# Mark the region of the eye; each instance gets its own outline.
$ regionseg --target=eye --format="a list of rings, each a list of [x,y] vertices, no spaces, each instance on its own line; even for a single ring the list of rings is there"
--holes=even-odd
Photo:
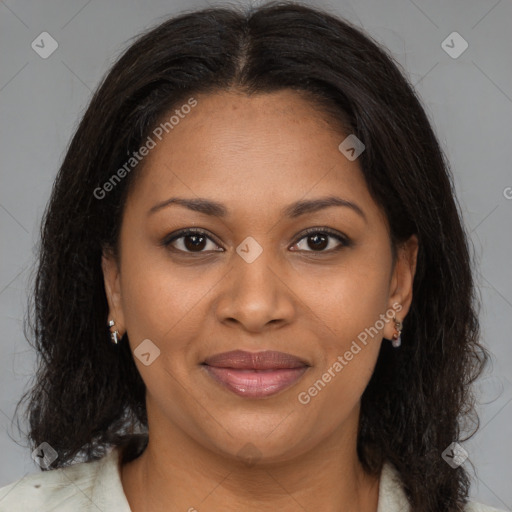
[[[188,253],[195,253],[218,252],[223,251],[204,230],[200,229],[188,228],[172,234],[167,237],[163,240],[162,245],[169,247],[177,251]]]
[[[303,236],[291,247],[298,247],[291,250],[299,250],[307,252],[331,252],[336,251],[344,247],[350,246],[349,238],[339,233],[328,228],[311,228],[301,235]]]

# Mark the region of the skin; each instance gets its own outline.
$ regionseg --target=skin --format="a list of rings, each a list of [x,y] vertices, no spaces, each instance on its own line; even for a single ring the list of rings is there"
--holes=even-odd
[[[144,167],[128,197],[121,227],[119,260],[106,250],[102,261],[110,313],[120,334],[128,333],[132,351],[148,338],[160,349],[160,356],[147,366],[134,359],[147,388],[149,445],[141,456],[121,468],[122,485],[133,512],[152,511],[346,511],[376,512],[380,477],[365,474],[357,458],[356,445],[360,398],[373,372],[383,336],[390,340],[395,330],[390,320],[306,406],[298,401],[298,393],[306,391],[350,348],[352,341],[397,302],[402,306],[396,317],[402,322],[410,307],[418,244],[416,236],[400,246],[393,266],[388,220],[369,194],[358,161],[349,161],[337,148],[346,135],[336,128],[310,103],[294,91],[249,96],[237,91],[195,96],[199,104],[164,137],[144,160]],[[261,399],[240,397],[211,380],[200,364],[209,355],[236,349],[251,351],[272,350],[287,352],[306,360],[311,366],[297,383],[275,395]],[[333,206],[293,218],[284,217],[281,210],[295,201],[335,195],[350,201],[362,208],[365,218],[348,207]],[[174,204],[147,215],[153,206],[172,197],[205,198],[223,203],[229,213],[222,219]],[[196,250],[182,238],[165,248],[160,242],[168,235],[186,227],[201,227],[212,237]],[[330,228],[352,240],[348,247],[330,236],[320,250],[302,232],[310,227]],[[256,260],[249,264],[235,250],[250,235],[264,250]],[[255,446],[256,460],[246,460],[238,454],[248,452],[248,442]]]

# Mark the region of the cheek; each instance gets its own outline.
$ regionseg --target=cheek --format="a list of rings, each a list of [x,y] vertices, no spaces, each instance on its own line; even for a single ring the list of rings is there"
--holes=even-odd
[[[199,327],[204,319],[203,303],[217,280],[209,278],[209,272],[204,272],[200,278],[192,275],[193,270],[176,270],[164,255],[153,255],[156,251],[133,247],[121,264],[122,282],[122,300],[126,326],[132,351],[137,356],[137,347],[148,338],[160,350],[158,358],[148,366],[144,365],[142,359],[134,358],[135,363],[151,397],[158,402],[161,410],[174,411],[186,407],[187,394],[182,394],[181,382],[188,382],[190,368],[188,362],[192,361],[190,348],[193,343]],[[162,393],[162,389],[173,391]]]
[[[145,250],[141,247],[131,247],[130,251],[127,245],[126,256],[122,261],[121,267],[122,281],[122,302],[126,325],[131,340],[149,338],[162,345],[171,338],[180,340],[179,332],[184,329],[193,316],[196,309],[200,309],[201,303],[216,282],[213,272],[204,271],[198,279],[198,269],[176,269],[165,255],[158,250]]]
[[[374,326],[386,309],[388,303],[389,289],[389,277],[390,260],[384,256],[380,259],[370,256],[365,257],[365,253],[361,251],[346,261],[344,265],[340,266],[331,272],[319,282],[317,286],[311,286],[312,282],[309,277],[304,278],[301,285],[303,299],[314,314],[320,327],[325,327],[326,341],[326,348],[341,350],[367,328]],[[377,327],[382,327],[380,321]]]
[[[363,262],[361,255],[357,261],[333,272],[330,278],[320,290],[316,289],[304,296],[308,305],[314,313],[313,317],[317,319],[318,328],[322,333],[316,368],[301,390],[305,393],[299,402],[314,408],[325,404],[316,411],[327,421],[337,419],[346,415],[358,402],[372,374],[379,352],[383,329],[386,324],[385,318],[389,289],[389,266],[391,260],[384,257],[380,260],[372,257]],[[340,404],[335,408],[324,407],[326,402]]]

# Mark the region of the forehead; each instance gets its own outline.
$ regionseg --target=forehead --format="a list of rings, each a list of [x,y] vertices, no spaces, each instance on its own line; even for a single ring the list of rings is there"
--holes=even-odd
[[[192,108],[181,109],[180,104],[163,117],[163,122],[173,118],[159,138],[152,135],[155,145],[144,159],[140,176],[132,195],[134,200],[148,204],[163,201],[171,195],[184,195],[188,197],[208,197],[229,204],[235,209],[291,203],[299,198],[337,193],[348,200],[358,200],[377,213],[377,207],[370,196],[358,162],[348,160],[337,148],[347,135],[311,102],[291,89],[278,92],[250,95],[238,92],[226,92],[192,96],[198,103]]]

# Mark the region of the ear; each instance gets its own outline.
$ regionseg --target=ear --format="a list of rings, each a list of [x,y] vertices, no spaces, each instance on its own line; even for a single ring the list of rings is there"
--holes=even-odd
[[[120,274],[119,263],[112,250],[108,249],[104,249],[102,256],[102,268],[105,288],[109,309],[108,319],[111,319],[115,321],[115,326],[111,329],[119,331],[120,335],[124,335],[125,329],[124,313],[122,308]]]
[[[418,239],[416,235],[411,235],[411,237],[397,248],[397,256],[392,275],[390,285],[390,294],[387,308],[395,311],[397,321],[403,322],[410,308],[413,296],[413,284],[417,263],[417,257],[419,245]],[[383,336],[387,339],[391,339],[395,330],[393,322],[388,322]]]

